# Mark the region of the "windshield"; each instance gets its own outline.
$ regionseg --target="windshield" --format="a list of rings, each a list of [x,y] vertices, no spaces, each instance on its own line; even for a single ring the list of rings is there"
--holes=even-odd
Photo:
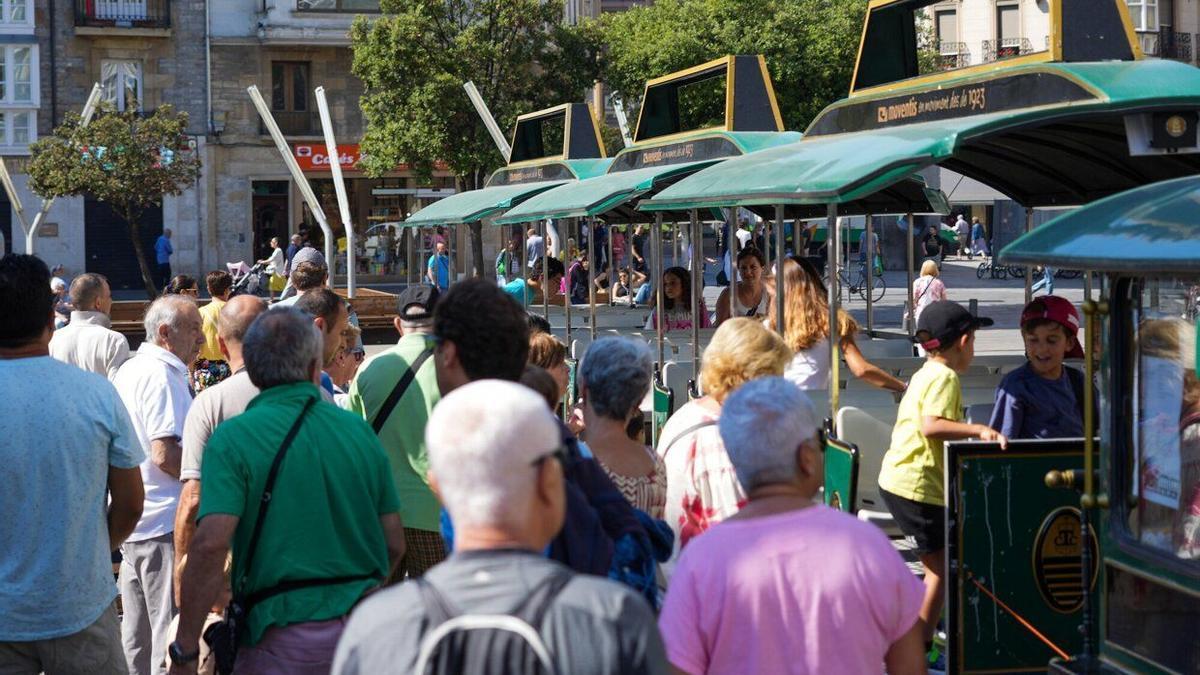
[[[1195,374],[1196,302],[1200,289],[1200,279],[1170,279],[1166,280],[1148,280],[1134,290],[1135,310],[1134,321],[1136,356],[1134,416],[1134,468],[1130,493],[1133,497],[1128,524],[1131,532],[1140,543],[1183,559],[1200,560],[1200,383]]]

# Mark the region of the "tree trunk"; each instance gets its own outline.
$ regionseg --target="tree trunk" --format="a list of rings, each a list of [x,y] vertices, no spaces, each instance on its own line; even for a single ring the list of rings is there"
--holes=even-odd
[[[477,220],[469,225],[471,235],[470,240],[473,262],[473,276],[480,278],[484,277],[483,261],[482,222]]]
[[[136,218],[127,215],[126,220],[143,281],[148,297],[152,301],[158,297],[158,290],[154,280],[154,275],[146,257],[146,253],[140,237],[140,226]]]

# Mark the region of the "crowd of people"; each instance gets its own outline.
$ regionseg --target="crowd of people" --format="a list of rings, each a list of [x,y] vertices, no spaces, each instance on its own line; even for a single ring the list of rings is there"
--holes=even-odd
[[[409,287],[397,299],[394,346],[365,359],[350,306],[325,285],[329,271],[320,253],[305,246],[271,258],[289,273],[281,302],[230,293],[229,274],[215,271],[203,279],[212,300],[200,306],[197,280],[176,275],[143,315],[144,339],[135,352],[110,323],[111,289],[101,275],[81,274],[69,284],[70,322],[56,329],[58,299],[45,263],[25,254],[0,258],[0,435],[1,495],[0,672],[193,673],[562,672],[566,673],[925,672],[945,590],[942,442],[1080,435],[1084,381],[1064,360],[1078,355],[1078,312],[1055,295],[1031,302],[1020,319],[1028,364],[1004,377],[990,424],[964,423],[958,377],[972,362],[976,331],[991,323],[942,298],[921,305],[915,328],[926,364],[906,383],[869,363],[855,344],[857,325],[843,312],[832,326],[819,272],[803,257],[785,260],[783,281],[770,278],[758,249],[748,244],[737,254],[737,315],[722,315],[704,354],[703,396],[680,407],[650,445],[640,405],[651,388],[653,367],[646,343],[623,336],[591,342],[572,380],[565,347],[523,304],[571,275],[554,257],[505,285],[474,278],[443,287],[439,260],[431,260],[429,284]],[[831,340],[837,340],[852,372],[870,384],[904,394],[879,481],[888,508],[921,557],[923,582],[911,573],[882,530],[814,501],[824,479],[820,422],[807,392],[829,388]],[[663,274],[665,304],[651,315],[676,329],[707,318],[690,316],[690,275],[681,267]],[[785,284],[785,324],[775,326],[776,283]]]

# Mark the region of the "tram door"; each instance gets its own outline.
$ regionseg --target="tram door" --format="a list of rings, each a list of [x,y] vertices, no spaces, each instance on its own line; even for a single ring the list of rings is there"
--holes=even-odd
[[[1083,585],[1081,524],[1077,491],[1047,488],[1044,481],[1048,471],[1067,468],[1083,469],[1083,440],[1013,440],[1003,452],[996,443],[956,442],[946,443],[946,493],[953,497],[948,505],[947,546],[949,560],[947,594],[948,673],[1045,672],[1050,659],[1063,654],[1079,654],[1082,648]],[[1088,539],[1092,559],[1088,577],[1093,600],[1098,559],[1095,536]],[[1093,601],[1091,610],[1098,613],[1098,605]]]

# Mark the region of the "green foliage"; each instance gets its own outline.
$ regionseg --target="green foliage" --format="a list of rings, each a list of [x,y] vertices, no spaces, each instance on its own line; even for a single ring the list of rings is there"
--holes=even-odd
[[[51,136],[41,138],[31,145],[32,157],[28,168],[31,189],[44,198],[88,195],[109,203],[128,223],[148,294],[156,294],[150,269],[138,235],[140,219],[145,209],[160,203],[164,195],[178,195],[199,177],[200,162],[185,132],[188,122],[187,113],[175,113],[170,105],[164,105],[148,116],[132,110],[121,114],[102,106],[87,126],[82,126],[80,116],[71,112]]]
[[[786,129],[803,129],[823,107],[847,95],[859,44],[862,24],[867,3],[863,0],[660,0],[624,13],[603,15],[598,25],[587,28],[599,32],[606,47],[606,80],[626,102],[632,124],[637,112],[630,104],[640,99],[646,80],[730,54],[764,54],[772,78]]]

